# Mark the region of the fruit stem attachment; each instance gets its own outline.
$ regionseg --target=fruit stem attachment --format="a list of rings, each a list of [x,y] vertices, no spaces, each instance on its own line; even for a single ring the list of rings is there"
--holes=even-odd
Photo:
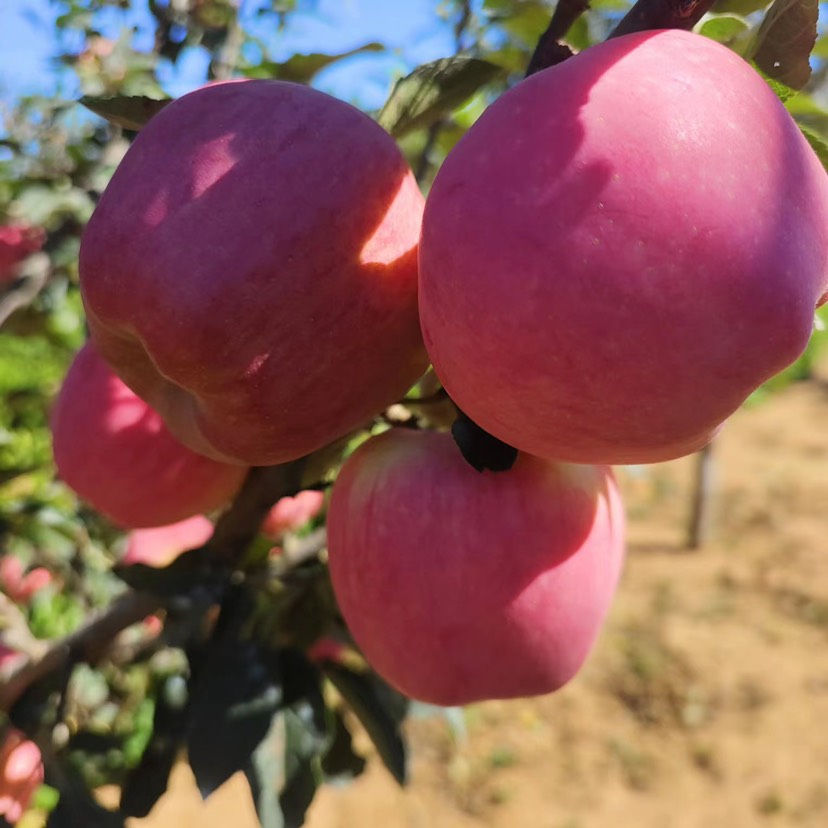
[[[485,470],[496,472],[510,470],[517,459],[517,449],[505,443],[487,432],[473,421],[458,407],[458,416],[452,426],[451,431],[453,438],[465,460],[477,471],[481,473]]]

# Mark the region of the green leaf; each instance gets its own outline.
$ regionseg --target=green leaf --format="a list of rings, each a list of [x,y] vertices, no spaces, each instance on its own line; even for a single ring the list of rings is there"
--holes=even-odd
[[[389,98],[378,116],[378,122],[395,137],[400,137],[416,129],[430,126],[464,103],[480,88],[506,74],[503,68],[487,61],[463,56],[437,60],[419,67],[410,74],[397,82]]]
[[[336,62],[359,54],[384,51],[385,47],[381,43],[371,42],[345,52],[337,54],[314,53],[306,54],[295,54],[283,62],[279,62],[267,60],[242,66],[241,71],[247,78],[268,79],[275,79],[305,84],[309,83],[317,73]]]
[[[139,563],[123,565],[116,565],[113,569],[114,574],[135,590],[149,593],[166,598],[186,595],[198,590],[218,600],[227,585],[230,573],[225,563],[201,548],[185,551],[165,567],[154,567]]]
[[[798,90],[794,89],[779,81],[775,80],[767,75],[754,63],[754,67],[759,72],[783,104],[798,96]]]
[[[322,769],[327,782],[343,782],[352,780],[364,771],[366,764],[366,760],[354,751],[352,735],[348,729],[343,717],[339,711],[333,711],[333,735],[331,744],[322,761]]]
[[[811,70],[809,62],[809,56],[816,42],[819,11],[819,0],[775,0],[767,12],[748,51],[748,55],[767,76],[793,89],[802,89],[810,78]]]
[[[358,54],[374,52],[382,52],[385,48],[382,43],[372,42],[339,54],[332,55],[319,53],[303,54],[295,54],[285,62],[281,64],[277,77],[282,80],[308,84],[318,72],[334,63]]]
[[[398,783],[404,785],[407,780],[407,750],[400,726],[408,708],[408,700],[389,686],[373,672],[358,672],[327,661],[323,667],[323,671],[363,725],[387,768]]]
[[[139,131],[155,115],[172,102],[172,98],[159,100],[143,96],[131,96],[97,97],[83,96],[79,102],[88,109],[113,124],[132,131]]]
[[[813,57],[824,59],[828,58],[828,35],[823,34],[818,39],[811,53]]]
[[[285,783],[285,752],[286,740],[284,716],[279,712],[273,717],[269,730],[254,752],[245,770],[258,817],[263,828],[284,828],[285,824],[279,800],[280,793]]]
[[[319,687],[315,691],[274,716],[267,734],[255,751],[245,768],[259,819],[263,828],[300,828],[304,823],[305,815],[323,775],[318,762],[331,743],[332,737],[329,731],[328,716]]]
[[[799,124],[800,130],[814,151],[824,167],[828,172],[828,142],[825,138],[809,128]]]
[[[178,699],[168,693],[159,693],[154,708],[151,737],[139,762],[127,777],[122,787],[120,804],[121,812],[131,817],[143,818],[148,815],[158,800],[167,789],[169,777],[185,739],[187,722],[184,710],[186,699]],[[177,676],[178,681],[183,681],[183,677]]]
[[[725,44],[729,44],[749,29],[749,24],[743,17],[731,14],[721,14],[719,15],[710,15],[698,29],[698,33],[713,40]]]
[[[283,671],[278,652],[268,651],[256,641],[245,639],[243,633],[248,617],[245,613],[234,613],[225,629],[220,618],[217,628],[217,638],[213,640],[191,683],[187,743],[189,761],[202,796],[206,798],[237,771],[245,767],[254,751],[267,733],[273,716],[283,703],[282,677]]]
[[[65,373],[69,360],[67,354],[54,347],[48,340],[39,336],[23,337],[0,333],[0,395],[4,396],[24,391],[47,390],[49,386],[57,383]]]
[[[719,0],[715,4],[714,9],[716,13],[730,13],[742,16],[746,16],[768,7],[771,0]]]

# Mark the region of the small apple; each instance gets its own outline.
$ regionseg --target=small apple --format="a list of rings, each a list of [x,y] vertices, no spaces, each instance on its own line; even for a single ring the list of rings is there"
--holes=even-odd
[[[41,249],[46,238],[43,228],[21,223],[0,226],[0,283],[14,279],[18,273],[20,264],[31,254]]]
[[[53,409],[51,419],[54,457],[60,477],[84,500],[116,523],[127,528],[163,526],[222,507],[237,493],[247,473],[244,467],[214,461],[188,449],[172,436],[157,413],[127,387],[104,361],[90,341],[77,354],[66,376]]]
[[[197,515],[171,525],[135,530],[129,533],[126,548],[120,562],[126,565],[138,563],[155,567],[165,567],[185,551],[202,546],[212,535],[214,526],[207,518]]]
[[[291,497],[283,497],[272,507],[262,524],[262,533],[274,538],[281,536],[285,531],[292,531],[300,528],[319,514],[324,504],[324,493],[316,490],[304,490]]]

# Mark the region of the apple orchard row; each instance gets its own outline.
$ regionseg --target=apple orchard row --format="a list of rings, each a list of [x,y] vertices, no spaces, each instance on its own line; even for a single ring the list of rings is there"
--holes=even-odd
[[[722,46],[694,34],[660,30],[609,40],[518,84],[493,104],[448,155],[426,200],[393,139],[359,110],[312,89],[278,81],[235,81],[209,85],[171,103],[140,132],[102,196],[82,241],[79,278],[91,336],[69,371],[53,412],[54,452],[60,475],[80,496],[124,528],[167,526],[221,509],[239,492],[248,467],[295,461],[368,424],[416,383],[430,363],[451,398],[477,425],[521,452],[510,470],[475,472],[445,432],[393,428],[369,440],[347,459],[333,487],[327,517],[330,572],[341,612],[366,659],[392,684],[414,698],[444,704],[551,692],[576,674],[597,636],[616,587],[624,555],[624,511],[609,464],[648,463],[684,456],[703,447],[751,392],[803,352],[828,284],[828,181],[821,164],[771,89],[749,64]],[[207,539],[203,516],[196,537],[178,536],[170,555]]]

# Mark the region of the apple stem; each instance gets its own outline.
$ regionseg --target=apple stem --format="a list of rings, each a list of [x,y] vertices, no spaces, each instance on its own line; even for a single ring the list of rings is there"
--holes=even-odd
[[[712,496],[714,469],[713,443],[712,442],[695,454],[695,467],[690,518],[688,528],[687,547],[692,550],[700,549],[709,541],[711,526]]]

